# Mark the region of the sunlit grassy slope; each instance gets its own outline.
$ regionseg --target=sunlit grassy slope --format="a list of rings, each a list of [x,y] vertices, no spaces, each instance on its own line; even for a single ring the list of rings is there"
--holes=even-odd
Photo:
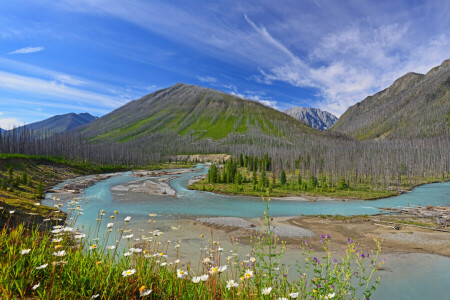
[[[157,133],[175,133],[181,136],[191,136],[195,139],[207,139],[218,140],[226,138],[231,134],[238,135],[260,136],[261,135],[281,137],[288,137],[298,133],[319,134],[317,131],[283,113],[253,101],[246,100],[214,90],[180,83],[166,89],[161,90],[129,103],[88,125],[82,131],[90,136],[92,141],[113,141],[126,142],[144,136],[150,136]]]

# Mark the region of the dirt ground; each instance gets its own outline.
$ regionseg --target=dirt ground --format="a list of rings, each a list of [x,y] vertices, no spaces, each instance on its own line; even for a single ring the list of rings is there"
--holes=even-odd
[[[400,230],[389,227],[390,225],[378,222],[376,218],[370,217],[362,218],[355,220],[339,220],[317,216],[304,216],[300,217],[284,217],[274,218],[273,224],[287,224],[301,227],[312,231],[316,233],[315,237],[299,238],[280,238],[285,241],[288,249],[300,249],[303,242],[307,240],[312,248],[316,251],[323,251],[323,245],[320,241],[320,234],[328,234],[331,236],[330,251],[339,253],[344,252],[347,247],[347,241],[349,237],[356,242],[357,248],[362,251],[376,250],[376,244],[374,238],[382,242],[382,253],[426,253],[439,255],[450,257],[450,233],[435,231],[428,229],[424,229],[402,224]],[[255,231],[249,231],[238,227],[216,226],[213,225],[214,231],[219,230],[238,239],[244,244],[248,237],[255,234]],[[258,220],[254,219],[254,223],[257,224]]]

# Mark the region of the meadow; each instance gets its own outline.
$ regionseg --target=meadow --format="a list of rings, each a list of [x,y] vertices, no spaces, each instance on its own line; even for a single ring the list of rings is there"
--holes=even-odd
[[[349,238],[347,251],[341,255],[332,254],[327,248],[332,238],[328,235],[321,235],[324,255],[318,256],[309,246],[307,241],[303,241],[304,261],[294,262],[289,266],[279,263],[286,246],[272,231],[269,201],[261,221],[261,229],[251,237],[251,253],[239,253],[239,247],[235,242],[233,249],[224,249],[220,242],[202,235],[198,265],[184,260],[182,256],[182,227],[171,227],[172,234],[158,231],[158,215],[149,214],[148,226],[138,231],[129,229],[132,219],[116,211],[109,216],[102,210],[98,212],[96,227],[89,230],[77,227],[77,219],[83,212],[87,203],[76,199],[68,203],[66,219],[61,219],[57,214],[64,204],[55,197],[54,209],[43,222],[56,222],[51,231],[42,231],[38,228],[28,229],[22,225],[10,226],[7,222],[0,233],[0,292],[3,299],[26,298],[49,299],[134,299],[145,297],[152,299],[339,299],[370,298],[380,281],[376,273],[383,263],[379,258],[382,246],[377,241],[378,249],[367,254],[357,251],[355,242]],[[12,216],[15,212],[2,209],[0,214]],[[296,280],[288,280],[288,274],[296,273]],[[176,236],[172,241],[163,237]]]

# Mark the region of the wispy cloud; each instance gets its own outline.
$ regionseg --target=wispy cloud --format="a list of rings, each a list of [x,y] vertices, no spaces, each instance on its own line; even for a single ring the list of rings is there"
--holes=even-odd
[[[74,101],[78,101],[84,103],[92,104],[93,101],[103,106],[115,108],[119,106],[123,103],[114,99],[110,96],[71,87],[57,82],[28,76],[17,75],[13,73],[0,71],[0,88],[22,92],[32,93],[34,95],[42,95],[62,98]]]
[[[202,82],[210,83],[214,83],[217,82],[217,78],[209,76],[197,76],[198,80]]]
[[[8,54],[12,55],[17,54],[27,54],[32,53],[39,52],[44,50],[44,47],[40,46],[38,47],[26,47],[15,50],[8,53]]]
[[[229,93],[234,96],[239,97],[246,100],[250,100],[254,101],[259,102],[264,105],[275,109],[279,109],[277,103],[278,105],[278,102],[265,95],[265,92],[261,91],[249,91],[239,92],[234,86],[233,88]]]

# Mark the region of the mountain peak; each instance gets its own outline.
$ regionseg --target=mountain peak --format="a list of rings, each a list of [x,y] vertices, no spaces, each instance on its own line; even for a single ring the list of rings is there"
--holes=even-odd
[[[316,108],[302,107],[294,107],[285,111],[285,113],[298,120],[303,122],[316,129],[325,130],[329,128],[334,125],[338,118],[334,115],[330,113]]]
[[[371,96],[352,106],[341,116],[331,130],[346,134],[358,139],[391,138],[406,138],[435,136],[448,134],[450,128],[446,123],[450,106],[450,95],[447,91],[450,87],[450,60],[446,60],[439,66],[432,69],[425,75],[411,72],[399,78],[388,88]]]

